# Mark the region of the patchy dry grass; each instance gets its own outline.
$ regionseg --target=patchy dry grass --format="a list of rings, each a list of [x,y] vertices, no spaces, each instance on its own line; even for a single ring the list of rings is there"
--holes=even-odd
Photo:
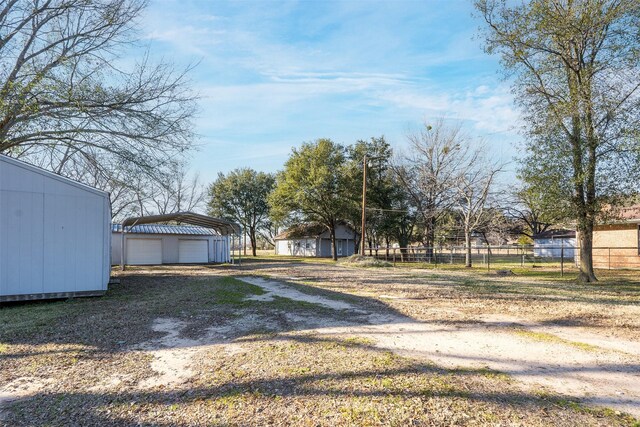
[[[476,425],[567,426],[634,425],[634,419],[611,411],[587,409],[577,401],[542,391],[535,393],[525,391],[507,375],[488,369],[446,369],[376,348],[374,339],[350,336],[325,336],[311,331],[301,318],[333,324],[357,324],[365,321],[356,314],[275,296],[270,302],[247,299],[264,294],[264,289],[230,277],[228,267],[160,267],[132,269],[121,275],[122,283],[111,287],[106,297],[64,301],[4,305],[0,310],[0,387],[26,377],[41,387],[9,407],[0,423],[9,426],[54,425],[109,426],[141,425],[168,426],[214,425]],[[503,279],[475,279],[463,274],[397,269],[366,270],[335,267],[328,262],[275,261],[264,257],[259,263],[246,262],[235,274],[264,274],[283,278],[302,292],[343,300],[376,313],[447,322],[466,322],[479,313],[512,312],[540,321],[571,322],[612,329],[623,335],[638,327],[638,318],[632,316],[639,300],[636,285],[632,281],[616,288],[594,287],[594,295],[579,287],[563,289],[549,282],[530,282],[515,285]],[[173,318],[185,325],[180,336],[199,340],[213,327],[228,327],[212,344],[196,347],[190,368],[195,373],[187,382],[173,387],[140,388],[141,381],[156,375],[151,366],[152,357],[139,346],[162,337],[151,327],[157,318]]]
[[[556,335],[544,332],[538,332],[520,328],[515,328],[510,330],[515,334],[522,337],[538,341],[556,343],[562,344],[574,347],[585,351],[589,351],[593,352],[602,351],[603,349],[599,347],[581,342],[564,339]]]
[[[205,349],[199,353],[193,365],[199,374],[181,388],[148,392],[135,392],[96,394],[81,392],[60,393],[41,396],[21,403],[15,408],[13,422],[19,425],[28,424],[34,420],[46,420],[53,425],[67,425],[74,420],[83,425],[252,425],[392,426],[423,425],[600,426],[605,425],[631,425],[631,418],[605,411],[585,409],[577,402],[545,393],[527,394],[499,374],[486,370],[445,370],[388,352],[380,352],[365,342],[336,338],[328,339],[308,333],[288,333],[273,335],[255,335],[236,340],[243,350],[230,357],[223,352]]]
[[[354,254],[354,255],[338,260],[342,264],[357,267],[371,268],[372,267],[392,267],[392,263],[382,260],[380,260],[374,257],[357,255],[358,254]]]
[[[416,268],[415,263],[397,268],[369,270],[339,265],[328,266],[324,263],[315,265],[308,260],[304,264],[295,260],[281,261],[276,257],[246,261],[242,268],[247,273],[258,271],[263,275],[284,279],[292,283],[311,285],[315,287],[344,294],[364,296],[372,300],[381,301],[403,314],[416,320],[450,322],[471,322],[483,315],[501,315],[517,317],[548,325],[571,326],[584,330],[598,332],[606,331],[611,336],[640,341],[640,276],[637,272],[623,271],[599,271],[600,282],[593,284],[578,284],[569,276],[560,279],[559,273],[547,272],[532,276],[514,276],[502,277],[477,269],[433,269],[433,264],[427,269]]]

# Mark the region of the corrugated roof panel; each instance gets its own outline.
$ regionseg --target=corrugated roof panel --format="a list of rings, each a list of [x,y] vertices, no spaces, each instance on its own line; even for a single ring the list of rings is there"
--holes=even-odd
[[[224,219],[211,217],[191,212],[177,212],[177,213],[126,218],[122,223],[127,226],[131,225],[152,224],[173,221],[189,224],[206,228],[213,229],[224,235],[236,233],[240,233],[242,229],[239,224]]]
[[[127,233],[144,234],[168,234],[191,235],[219,235],[216,231],[202,227],[187,225],[144,224],[140,224],[132,227],[127,227]],[[121,224],[114,223],[112,226],[112,232],[121,232],[122,228]]]

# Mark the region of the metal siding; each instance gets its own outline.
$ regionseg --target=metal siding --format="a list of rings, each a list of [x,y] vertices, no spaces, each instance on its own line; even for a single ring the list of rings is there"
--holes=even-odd
[[[25,192],[43,193],[44,177],[41,175],[35,174],[29,170],[5,161],[0,157],[0,190],[5,190]]]
[[[102,289],[106,291],[110,280],[111,270],[110,250],[112,233],[109,227],[102,227],[103,241],[103,248],[102,279]],[[103,209],[102,224],[109,224],[111,219],[111,208],[110,197],[105,197],[103,205]]]
[[[162,239],[163,245],[163,264],[173,264],[178,263],[178,237],[174,235],[156,235],[157,237]]]
[[[2,189],[2,180],[0,179],[0,296],[7,294],[6,283],[6,274],[7,270],[5,266],[5,262],[6,256],[5,257],[6,248],[5,250],[6,243],[4,243],[8,241],[5,230],[6,216],[5,212],[4,212],[6,204],[4,201],[5,197],[4,192]],[[0,178],[3,172],[2,162],[0,162]]]
[[[43,259],[43,249],[41,243],[43,228],[43,205],[42,194],[33,192],[1,191],[0,195],[3,199],[2,208],[2,224],[3,230],[1,242],[3,255],[1,261],[3,265],[2,272],[3,294],[8,295],[44,292],[42,267]]]
[[[10,159],[0,156],[0,296],[36,294],[52,294],[105,290],[109,279],[108,256],[105,245],[108,245],[110,208],[107,193],[92,189]]]
[[[226,263],[230,262],[229,236],[214,236],[213,239],[214,250],[213,257],[212,261],[219,263]]]
[[[77,292],[104,289],[104,243],[105,235],[104,230],[106,223],[103,216],[104,199],[92,194],[83,197],[46,193],[45,198],[45,230],[43,244],[46,255],[43,269],[46,277],[45,292],[66,292],[73,291]]]
[[[122,234],[118,233],[112,233],[110,251],[111,255],[111,265],[119,265],[121,261],[121,244]]]

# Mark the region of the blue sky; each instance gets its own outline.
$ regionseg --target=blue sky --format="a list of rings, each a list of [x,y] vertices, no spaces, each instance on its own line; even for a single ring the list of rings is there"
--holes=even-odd
[[[516,153],[512,145],[520,139],[517,132],[519,116],[514,106],[508,83],[501,80],[497,58],[485,54],[476,35],[480,22],[473,15],[471,1],[442,0],[408,1],[216,1],[152,0],[142,20],[142,36],[155,57],[168,59],[180,66],[199,62],[191,74],[193,87],[202,97],[195,131],[201,135],[199,151],[192,157],[192,169],[209,183],[218,173],[249,165],[256,170],[273,171],[280,169],[294,146],[323,137],[345,144],[383,134],[397,150],[405,146],[407,133],[438,117],[461,121],[469,134],[485,139],[494,157],[509,161]]]

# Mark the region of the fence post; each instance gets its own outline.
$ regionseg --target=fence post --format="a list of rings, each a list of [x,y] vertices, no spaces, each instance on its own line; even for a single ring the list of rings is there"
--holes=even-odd
[[[521,248],[521,268],[524,268],[524,261],[525,257],[524,250],[524,245],[522,245]]]
[[[394,248],[393,251],[393,264],[395,268],[396,265],[396,248]]]
[[[490,264],[491,252],[489,244],[487,244],[487,271],[490,271]]]
[[[561,239],[561,277],[564,277],[564,239]]]

